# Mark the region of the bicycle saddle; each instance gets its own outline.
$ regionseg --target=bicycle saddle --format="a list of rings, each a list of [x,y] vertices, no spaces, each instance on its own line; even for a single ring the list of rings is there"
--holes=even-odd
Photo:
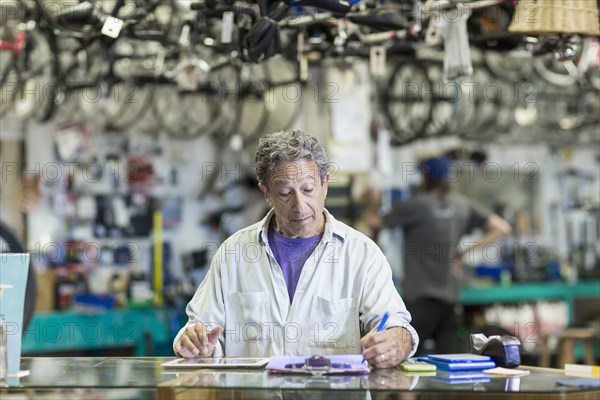
[[[83,26],[89,24],[95,25],[101,23],[100,11],[94,4],[88,1],[80,3],[58,13],[55,17],[60,24],[66,26]]]
[[[470,334],[470,340],[473,354],[485,355],[490,356],[497,366],[508,368],[517,368],[520,364],[520,348],[521,342],[517,337],[505,335],[507,336],[492,335],[488,337],[483,334]]]
[[[279,27],[276,21],[262,16],[251,28],[245,36],[242,41],[243,46],[242,53],[246,60],[254,63],[258,63],[281,52],[281,41]]]

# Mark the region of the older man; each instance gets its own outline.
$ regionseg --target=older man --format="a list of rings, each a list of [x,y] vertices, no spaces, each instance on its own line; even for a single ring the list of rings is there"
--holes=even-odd
[[[265,136],[260,141],[255,160],[259,187],[271,209],[263,220],[235,233],[221,245],[214,257],[209,272],[186,308],[189,320],[174,339],[174,351],[184,357],[303,355],[353,354],[362,353],[373,366],[383,368],[396,366],[416,351],[419,337],[410,325],[410,315],[392,283],[391,269],[385,257],[375,243],[359,232],[337,220],[323,207],[328,188],[327,158],[317,139],[299,131],[286,130]],[[382,329],[378,329],[385,314],[390,315]]]

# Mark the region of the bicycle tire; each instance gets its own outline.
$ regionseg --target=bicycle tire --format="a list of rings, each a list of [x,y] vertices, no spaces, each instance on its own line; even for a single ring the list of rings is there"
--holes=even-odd
[[[11,50],[5,49],[0,49],[0,119],[12,110],[17,96],[19,79],[16,55]],[[20,3],[14,2],[15,3],[8,2],[6,3],[0,2],[0,15],[2,15],[2,22],[0,25],[0,40],[12,43],[16,40],[19,29],[20,18],[9,18],[22,15],[22,11],[20,8]]]
[[[0,76],[0,118],[4,117],[13,107],[18,93],[17,89],[18,81],[19,81],[17,68],[11,54],[10,56],[10,60],[0,60],[0,63],[6,64],[2,66],[2,72]],[[6,51],[0,51],[0,56],[3,55],[5,56],[10,52]]]
[[[266,133],[288,129],[292,126],[293,122],[297,120],[300,115],[303,108],[304,96],[303,94],[298,102],[290,102],[286,104],[293,104],[293,108],[292,111],[287,113],[288,117],[284,122],[273,122],[272,124],[268,124],[266,129]],[[258,139],[259,137],[255,138]]]
[[[119,44],[123,44],[125,33],[115,43],[103,37],[97,37],[92,34],[82,37],[68,37],[63,40],[67,45],[70,41],[71,48],[64,53],[75,55],[68,61],[60,80],[61,90],[66,94],[66,98],[76,103],[80,113],[80,118],[93,121],[97,124],[111,130],[120,131],[130,129],[146,114],[152,104],[153,94],[153,87],[144,84],[144,79],[140,80],[132,71],[126,70],[129,74],[124,77],[117,76],[116,63],[126,57],[118,55]],[[140,47],[139,42],[134,41],[124,47],[133,49],[134,53]],[[103,13],[108,15],[112,10],[112,5],[103,8]],[[133,17],[122,13],[117,15],[124,19]],[[120,12],[131,12],[133,11],[121,8]],[[95,5],[102,8],[103,4]]]
[[[450,124],[457,111],[457,93],[456,88],[445,84],[443,80],[443,64],[435,62],[424,62],[427,74],[432,86],[432,99],[433,105],[432,116],[423,134],[424,137],[432,137],[441,136],[449,133]]]
[[[301,108],[303,98],[301,82],[298,77],[298,68],[296,64],[282,57],[274,57],[262,63],[263,75],[260,85],[262,89],[261,106],[261,113],[258,119],[259,121],[251,132],[243,134],[245,144],[249,145],[256,142],[260,136],[267,133],[288,128],[297,117]],[[292,99],[287,97],[286,92],[291,85],[296,85],[297,95]],[[275,67],[277,70],[279,79],[274,79],[274,75],[272,71]],[[243,126],[243,116],[241,122]]]
[[[62,39],[62,44],[65,48],[64,52],[72,57],[63,61],[66,65],[62,68],[59,80],[60,91],[64,94],[64,98],[60,101],[61,106],[65,103],[72,103],[77,110],[78,119],[94,122],[99,125],[103,124],[106,120],[105,115],[99,110],[102,101],[110,97],[107,79],[111,70],[111,64],[107,61],[109,57],[98,42],[82,49],[80,47],[80,42],[72,38]]]
[[[269,111],[270,118],[266,127],[265,126],[266,133],[290,128],[291,124],[298,118],[303,107],[305,82],[302,82],[300,75],[300,67],[297,61],[282,57],[275,58],[270,62],[284,61],[287,66],[291,68],[288,75],[283,75],[283,79],[275,81],[270,80],[268,85],[271,85],[277,93],[281,95],[283,101],[275,101],[277,108]],[[297,90],[299,99],[288,98],[284,93],[292,86]],[[274,118],[275,116],[282,117],[277,120]],[[281,73],[282,69],[278,67],[278,72]],[[269,68],[271,68],[270,64],[264,64]],[[271,77],[274,75],[270,73]]]
[[[496,82],[492,82],[493,75],[485,66],[476,66],[472,76],[474,81],[481,84],[476,87],[473,105],[474,111],[474,118],[469,125],[463,130],[462,135],[465,139],[484,140],[489,139],[490,134],[496,134],[497,111],[499,106],[502,93],[500,88],[496,94],[489,90],[492,84],[496,85]]]
[[[39,122],[45,122],[50,120],[55,110],[56,86],[59,68],[55,38],[54,34],[42,24],[24,24],[37,15],[34,10],[29,10],[23,2],[10,3],[1,5],[3,10],[8,7],[14,6],[14,10],[6,13],[6,18],[2,20],[0,38],[9,42],[13,41],[21,34],[25,34],[25,41],[22,47],[16,54],[11,51],[5,50],[0,51],[1,82],[0,117],[4,116],[8,110],[13,110],[21,120],[33,119]]]
[[[212,132],[218,120],[218,104],[211,94],[199,92],[180,92],[178,88],[173,84],[166,84],[157,86],[155,97],[152,106],[153,113],[157,119],[159,131],[166,133],[169,138],[180,140],[190,140]]]
[[[475,94],[474,89],[479,83],[468,77],[464,77],[451,83],[457,87],[456,112],[453,118],[448,129],[449,133],[453,135],[464,135],[464,131],[469,129],[475,121],[477,116],[475,111],[474,102]]]
[[[492,74],[498,78],[511,83],[517,83],[530,78],[533,71],[531,60],[531,56],[528,57],[524,54],[513,52],[502,53],[495,51],[483,51],[483,60],[485,65]]]
[[[212,153],[215,157],[213,161],[212,161],[217,169],[210,174],[204,185],[200,189],[197,198],[201,200],[205,199],[214,189],[216,184],[220,179],[220,172],[223,162],[224,156],[224,152],[227,142],[229,136],[215,132],[212,134],[204,137],[209,137],[215,148]]]
[[[237,66],[230,64],[216,70],[213,74],[212,80],[218,83],[219,90],[217,99],[219,103],[217,119],[208,133],[229,139],[235,134],[239,132],[239,128],[241,119],[241,111],[242,101],[240,101],[240,92],[237,87],[231,88],[229,84],[239,82],[239,74],[240,70]]]
[[[591,86],[594,89],[599,92],[600,92],[600,66],[595,66],[588,68],[585,72],[585,76],[587,81]]]
[[[55,40],[53,34],[47,29],[36,28],[28,32],[23,57],[20,59],[19,68],[23,70],[20,73],[20,81],[21,89],[25,88],[25,91],[21,90],[21,102],[31,102],[30,111],[25,115],[20,117],[25,120],[31,118],[39,122],[46,122],[50,120],[54,114],[56,108],[57,80],[59,72],[59,65]],[[26,87],[31,84],[34,84],[35,91],[31,91]],[[27,94],[34,94],[35,98],[31,99]]]
[[[141,120],[150,109],[153,102],[154,94],[154,87],[151,85],[140,85],[132,81],[118,82],[112,85],[108,96],[107,103],[104,108],[104,113],[106,121],[106,126],[108,130],[124,131],[134,126],[137,122]]]
[[[244,64],[243,68],[249,69],[248,76],[241,70],[240,76],[239,85],[243,99],[240,107],[239,126],[238,133],[243,139],[245,143],[253,141],[255,137],[264,131],[270,116],[268,111],[270,98],[269,88],[264,84],[271,78],[266,63],[270,62],[271,58],[260,64]],[[261,71],[257,75],[257,70]],[[244,80],[240,79],[244,75]]]
[[[555,60],[552,54],[541,57],[534,58],[533,63],[533,68],[537,75],[546,82],[555,86],[566,87],[577,84],[579,78],[570,74],[569,73],[564,63]],[[568,62],[573,63],[570,60]]]
[[[383,94],[383,108],[384,114],[392,130],[392,145],[399,146],[410,142],[421,137],[431,119],[433,110],[431,98],[427,99],[426,93],[431,93],[431,84],[422,63],[412,58],[399,58],[393,71],[389,78],[387,88],[388,92]],[[409,86],[417,92],[411,93],[405,91]]]

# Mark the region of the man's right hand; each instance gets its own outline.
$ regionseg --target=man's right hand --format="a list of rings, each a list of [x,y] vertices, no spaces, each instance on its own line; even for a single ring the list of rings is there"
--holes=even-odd
[[[174,351],[178,354],[185,358],[204,357],[211,357],[219,337],[223,331],[223,327],[218,325],[212,328],[212,329],[201,323],[188,326],[174,346]]]

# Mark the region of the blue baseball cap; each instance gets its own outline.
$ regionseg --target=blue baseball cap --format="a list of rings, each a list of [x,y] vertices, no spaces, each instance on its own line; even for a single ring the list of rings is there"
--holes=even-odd
[[[421,164],[421,171],[431,177],[437,180],[444,181],[448,179],[450,168],[450,160],[445,157],[435,157],[424,160]]]

